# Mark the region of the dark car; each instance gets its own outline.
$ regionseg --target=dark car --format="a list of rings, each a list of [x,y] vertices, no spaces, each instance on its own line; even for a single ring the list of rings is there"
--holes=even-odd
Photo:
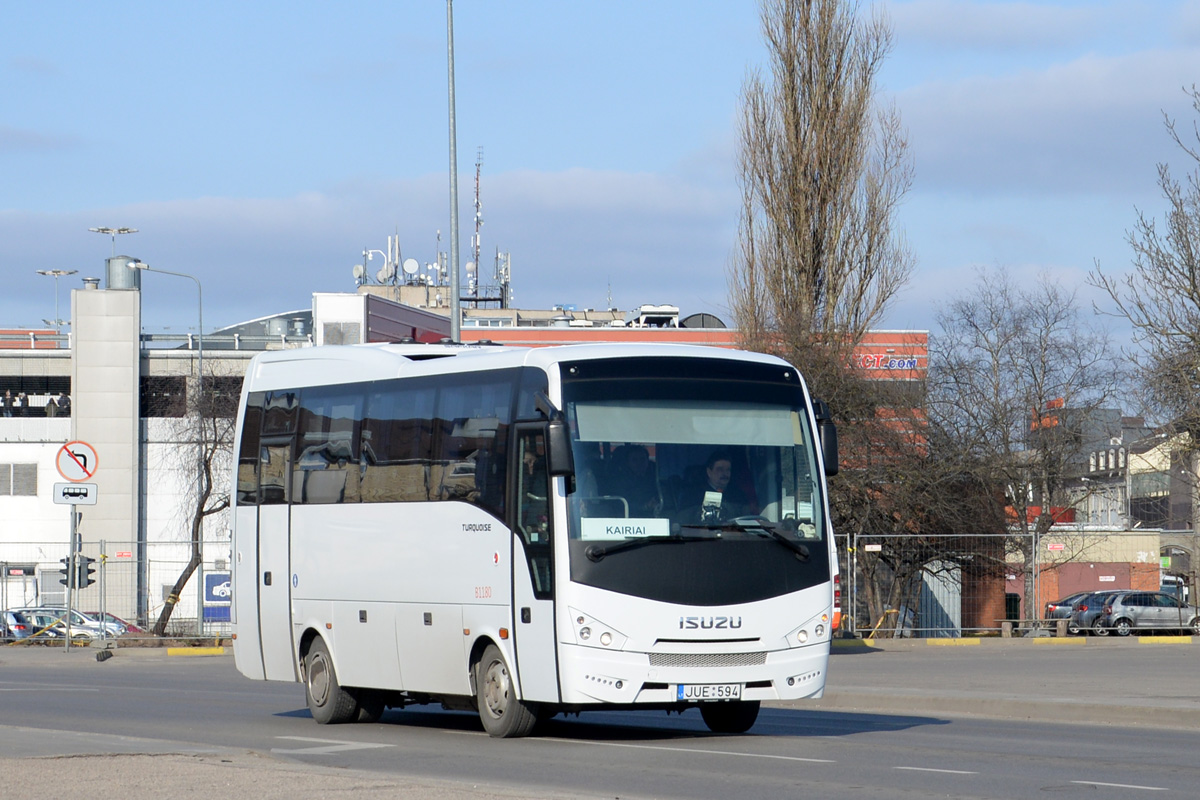
[[[1116,592],[1107,591],[1090,593],[1075,603],[1074,610],[1068,622],[1068,632],[1074,635],[1086,632],[1100,636],[1106,636],[1109,631],[1105,624],[1103,614],[1106,601]]]
[[[1173,595],[1160,592],[1125,591],[1116,593],[1107,599],[1104,605],[1102,619],[1098,621],[1121,637],[1136,631],[1192,632],[1200,636],[1200,613]]]
[[[1059,600],[1047,603],[1045,608],[1044,619],[1048,620],[1069,619],[1074,612],[1075,604],[1093,592],[1089,591],[1082,591],[1067,596]]]
[[[0,614],[0,637],[7,641],[12,641],[28,637],[35,631],[31,623],[20,611],[5,611]]]

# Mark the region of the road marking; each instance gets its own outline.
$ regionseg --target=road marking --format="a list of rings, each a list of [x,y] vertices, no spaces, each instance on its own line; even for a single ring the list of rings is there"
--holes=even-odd
[[[283,736],[275,738],[295,741],[319,743],[326,746],[292,749],[272,748],[271,753],[297,755],[321,755],[360,750],[394,747],[396,745],[358,742],[351,742],[294,736]]]
[[[898,766],[893,768],[897,770],[914,771],[951,774],[970,775],[980,774],[978,772],[970,771],[930,768],[905,766]]]
[[[1116,788],[1151,791],[1170,791],[1165,787],[1160,787],[1136,785],[1131,785],[1093,781],[1070,781],[1075,784]]]
[[[550,738],[540,740],[562,743],[595,746],[601,746],[669,752],[677,752],[708,756],[714,755],[779,760],[809,763],[837,763],[836,760],[765,754],[737,752],[731,751],[716,751],[704,749],[640,745],[609,742],[588,742],[573,740]]]

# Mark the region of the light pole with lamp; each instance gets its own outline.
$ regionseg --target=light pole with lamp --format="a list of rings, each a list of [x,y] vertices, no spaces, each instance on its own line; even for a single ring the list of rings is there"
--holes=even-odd
[[[59,304],[58,281],[60,277],[68,276],[77,273],[77,270],[71,270],[53,269],[51,270],[36,270],[37,274],[54,277],[55,283],[55,317],[53,322],[56,333],[60,333],[61,326],[63,323],[59,311]]]
[[[202,505],[205,488],[205,447],[203,369],[203,337],[202,286],[198,278],[189,274],[153,268],[138,259],[127,264],[127,268],[191,279],[196,284],[198,296],[197,375],[197,396],[196,409],[198,425],[197,444],[197,502],[196,513],[199,518],[203,510]],[[197,588],[197,634],[203,634],[203,605],[204,593],[201,531],[203,525],[198,522],[195,526],[194,556],[196,561]]]
[[[128,234],[137,233],[138,229],[127,227],[121,227],[117,228],[109,227],[90,227],[89,231],[112,236],[112,257],[115,257],[115,240],[117,235],[122,234]]]

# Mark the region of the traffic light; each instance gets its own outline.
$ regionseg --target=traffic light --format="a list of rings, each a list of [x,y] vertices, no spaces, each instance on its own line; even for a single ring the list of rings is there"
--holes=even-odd
[[[66,558],[60,559],[60,562],[63,566],[59,570],[59,571],[63,577],[59,578],[61,584],[74,588],[73,581],[71,580],[73,576],[71,570],[71,558]]]
[[[95,572],[95,568],[93,565],[96,559],[82,555],[78,555],[76,564],[77,570],[77,576],[75,588],[85,588],[93,584],[96,580],[93,576]]]

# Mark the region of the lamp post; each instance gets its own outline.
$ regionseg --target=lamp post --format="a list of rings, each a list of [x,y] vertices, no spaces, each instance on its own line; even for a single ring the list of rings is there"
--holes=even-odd
[[[450,259],[451,275],[450,293],[451,337],[452,341],[457,342],[461,339],[460,281],[459,270],[459,211],[458,207],[455,92],[452,0],[447,0],[448,83],[450,198],[451,210],[450,223],[451,247]]]
[[[36,270],[37,274],[54,277],[55,283],[55,317],[53,322],[56,333],[60,333],[60,328],[63,323],[59,311],[59,304],[58,281],[60,277],[68,276],[77,273],[77,270],[69,270],[53,269],[51,270]]]
[[[115,240],[117,235],[122,234],[128,234],[137,233],[138,229],[127,227],[121,227],[117,228],[109,227],[90,227],[89,231],[112,236],[112,257],[115,257]]]
[[[200,280],[193,275],[151,267],[138,259],[127,264],[128,268],[169,275],[190,279],[196,284],[198,296],[197,375],[197,476],[196,480],[197,500],[197,516],[202,512],[201,504],[204,491],[205,464],[204,435],[203,343],[202,289]],[[196,532],[195,551],[197,559],[197,634],[203,634],[203,600],[204,596],[202,555],[202,525],[195,525]]]

